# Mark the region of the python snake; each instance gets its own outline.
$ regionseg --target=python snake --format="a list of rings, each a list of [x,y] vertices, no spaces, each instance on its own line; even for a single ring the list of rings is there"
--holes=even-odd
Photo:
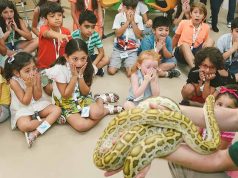
[[[167,98],[158,97],[149,99],[143,102],[134,109],[126,110],[118,115],[111,121],[105,129],[96,146],[93,157],[94,162],[97,167],[103,170],[110,171],[116,170],[123,167],[124,177],[127,178],[133,178],[141,169],[145,167],[155,158],[162,157],[174,152],[182,141],[183,141],[193,150],[201,154],[207,154],[215,152],[220,143],[220,132],[215,117],[214,108],[215,99],[211,94],[207,98],[203,108],[205,116],[206,127],[208,135],[205,139],[202,138],[197,127],[193,124],[191,120],[182,114],[180,112],[178,105],[171,100]],[[154,109],[149,109],[149,102],[160,104],[173,111]]]

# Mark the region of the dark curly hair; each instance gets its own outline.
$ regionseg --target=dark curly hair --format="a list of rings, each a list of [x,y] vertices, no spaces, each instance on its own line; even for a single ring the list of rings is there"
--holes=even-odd
[[[208,47],[204,48],[198,51],[195,56],[195,66],[198,67],[199,67],[206,58],[210,58],[209,59],[211,62],[216,68],[217,69],[223,69],[224,67],[224,61],[223,56],[219,49],[218,49],[215,47]]]

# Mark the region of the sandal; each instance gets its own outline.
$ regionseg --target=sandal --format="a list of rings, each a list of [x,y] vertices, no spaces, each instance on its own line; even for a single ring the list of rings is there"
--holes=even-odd
[[[104,108],[109,110],[109,114],[116,114],[122,112],[124,109],[122,106],[118,105],[104,104]]]
[[[119,96],[115,93],[110,92],[112,93],[97,94],[94,95],[94,99],[97,100],[99,98],[101,98],[103,101],[103,103],[114,103],[118,101],[119,100]]]
[[[61,116],[57,119],[57,123],[60,124],[65,124],[66,123],[66,119],[63,115],[59,115]]]
[[[36,140],[37,136],[37,135],[32,132],[25,132],[25,137],[29,148],[31,148],[32,145],[35,140]]]

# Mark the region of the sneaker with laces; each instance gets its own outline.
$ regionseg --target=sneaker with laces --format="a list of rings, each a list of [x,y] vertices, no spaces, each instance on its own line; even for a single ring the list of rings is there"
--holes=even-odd
[[[231,22],[228,22],[227,25],[228,28],[231,28]]]
[[[171,78],[178,77],[182,74],[181,73],[178,69],[173,69],[169,71],[168,72],[168,78]]]
[[[104,75],[104,70],[105,69],[102,68],[98,69],[98,70],[96,74],[97,75],[103,77]]]
[[[60,124],[65,124],[67,120],[66,119],[63,115],[59,115],[61,116],[57,119],[57,123]]]

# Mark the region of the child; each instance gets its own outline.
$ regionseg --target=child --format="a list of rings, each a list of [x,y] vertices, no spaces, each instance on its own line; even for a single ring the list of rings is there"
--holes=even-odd
[[[190,19],[190,7],[193,2],[192,0],[190,2],[188,1],[182,1],[184,2],[178,1],[177,10],[174,18],[173,23],[175,26],[173,30],[176,31],[177,28],[180,22],[185,19]]]
[[[238,108],[238,85],[236,84],[232,84],[228,85],[224,86],[226,87],[221,86],[214,94],[216,98],[215,107],[219,107],[234,108]],[[225,149],[227,148],[231,145],[232,141],[235,136],[235,132],[225,132],[221,131],[221,144],[219,148],[221,149]],[[204,132],[203,133],[204,135]],[[205,133],[206,135],[206,132]]]
[[[63,19],[63,9],[58,3],[49,1],[45,3],[42,7],[41,15],[46,19],[47,23],[47,25],[43,25],[40,29],[39,38],[39,47],[38,56],[37,67],[41,69],[48,68],[53,64],[58,57],[63,55],[65,49],[66,41],[68,41],[68,37],[70,36],[70,31],[66,28],[62,27]]]
[[[10,108],[9,110],[10,102],[10,90],[9,85],[8,85],[6,80],[4,79],[2,75],[3,71],[3,69],[4,68],[0,67],[0,123],[3,122],[10,117]]]
[[[188,104],[201,106],[204,103],[207,96],[214,93],[216,87],[221,86],[228,84],[235,83],[235,76],[229,73],[227,80],[223,80],[219,73],[218,72],[219,69],[223,69],[223,58],[221,53],[217,48],[213,47],[208,47],[201,50],[196,54],[195,59],[195,67],[191,69],[188,75],[187,84],[184,85],[181,92],[182,95],[184,100],[180,103],[183,104]]]
[[[51,68],[45,70],[46,74],[49,78],[53,80],[53,94],[56,105],[62,107],[62,113],[65,117],[68,123],[76,130],[80,132],[86,131],[90,129],[98,123],[105,115],[109,114],[113,114],[122,111],[122,107],[120,107],[109,105],[103,105],[107,102],[115,102],[119,99],[117,95],[112,93],[108,94],[96,95],[95,102],[90,95],[90,88],[92,84],[93,72],[93,67],[91,62],[88,57],[88,49],[86,44],[83,40],[79,39],[71,39],[67,44],[65,50],[65,55],[58,58],[55,65]]]
[[[41,17],[40,13],[40,9],[42,5],[46,3],[48,1],[50,1],[60,3],[60,0],[40,0],[36,6],[33,13],[32,24],[32,32],[37,36],[39,36],[39,28],[43,25],[45,24],[45,19]]]
[[[46,99],[42,96],[42,92],[40,76],[37,70],[34,57],[30,54],[25,52],[20,52],[12,56],[7,59],[5,63],[4,73],[5,79],[10,82],[11,99],[11,103],[10,107],[11,113],[11,126],[13,130],[18,127],[20,131],[25,132],[26,139],[29,147],[31,147],[35,139],[41,134],[48,130],[61,114],[61,110],[58,106],[53,105]]]
[[[87,43],[89,52],[89,56],[92,61],[95,71],[96,74],[100,76],[103,76],[104,74],[103,67],[109,63],[109,59],[108,58],[105,54],[102,42],[98,33],[94,30],[97,19],[95,15],[92,11],[86,10],[83,12],[82,12],[79,18],[79,25],[80,23],[79,29],[78,29],[72,33],[72,38],[78,38],[83,40]],[[94,54],[94,48],[96,47],[98,51],[98,54]]]
[[[149,10],[147,6],[144,2],[144,0],[139,0],[137,5],[136,8],[135,13],[137,13],[137,14],[142,16],[143,21],[144,25],[144,29],[143,33],[144,35],[148,35],[152,34],[152,28],[151,30],[152,25],[152,21],[153,20],[149,19],[148,14]],[[123,5],[121,3],[118,9],[119,12],[122,12],[124,9]]]
[[[141,47],[142,51],[147,50],[151,50],[151,49],[160,54],[162,58],[161,63],[159,66],[160,71],[159,74],[160,77],[167,77],[171,78],[180,76],[180,71],[175,69],[176,65],[176,60],[174,56],[173,58],[172,51],[172,41],[170,37],[169,36],[169,27],[170,23],[167,17],[159,16],[153,20],[153,32],[154,34],[145,37],[141,42]]]
[[[1,55],[4,56],[7,54],[7,49],[4,43],[3,39],[0,38],[0,57]]]
[[[131,67],[135,64],[137,56],[137,53],[140,42],[141,36],[144,29],[142,19],[142,17],[135,13],[135,10],[138,3],[138,0],[123,0],[122,2],[125,7],[123,12],[118,13],[114,19],[113,28],[115,31],[116,38],[115,39],[115,43],[110,61],[110,63],[108,69],[108,73],[112,75],[114,75],[120,68],[122,63],[123,63],[126,69],[127,75],[129,78],[131,74]]]
[[[4,35],[0,36],[4,41],[8,49],[7,55],[11,55],[11,54],[15,53],[12,51],[21,49],[25,51],[30,53],[34,51],[38,46],[38,40],[32,38],[32,34],[31,33],[27,28],[24,22],[20,16],[19,15],[12,1],[5,0],[1,0],[0,5],[0,26]],[[21,37],[25,38],[27,40],[20,40]]]
[[[183,62],[184,60],[188,64],[190,68],[194,68],[194,56],[198,50],[204,47],[214,46],[213,45],[213,40],[209,38],[209,33],[210,29],[209,25],[203,23],[204,19],[206,18],[207,14],[206,6],[203,3],[197,2],[191,6],[190,14],[191,18],[191,20],[182,20],[179,25],[173,38],[173,48],[177,46],[178,44],[178,46],[175,50],[174,56],[175,56],[177,60]]]
[[[237,74],[238,72],[238,51],[237,53],[238,47],[238,19],[237,17],[232,21],[231,26],[231,32],[223,35],[217,40],[217,47],[221,52],[223,55],[223,56],[225,63],[225,68],[231,72],[232,73]]]
[[[150,50],[146,51],[143,51],[139,56],[136,63],[133,67],[132,69],[131,82],[131,87],[129,90],[129,95],[126,102],[125,101],[124,108],[126,109],[130,109],[135,107],[141,101],[150,97],[160,96],[159,95],[160,91],[158,81],[158,76],[157,72],[160,61],[159,55],[154,51],[153,50],[149,51]]]
[[[81,13],[87,10],[89,10],[93,12],[97,18],[96,17],[97,21],[94,23],[96,24],[95,27],[96,33],[97,31],[101,38],[103,34],[103,11],[100,2],[100,0],[69,0],[69,1],[71,4],[71,13],[73,20],[73,30],[76,30],[80,28],[79,18]]]

